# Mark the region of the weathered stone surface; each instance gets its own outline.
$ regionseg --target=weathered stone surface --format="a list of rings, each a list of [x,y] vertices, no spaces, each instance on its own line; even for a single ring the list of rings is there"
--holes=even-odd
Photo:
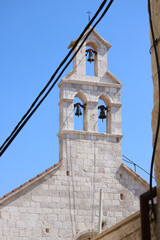
[[[96,240],[109,240],[107,239],[115,240],[119,240],[123,239],[128,240],[141,240],[141,226],[140,217],[140,213],[139,211],[134,214],[128,217],[122,221],[100,234],[97,234],[97,236],[91,239]],[[151,239],[153,240],[157,239],[155,237],[155,224],[153,223],[150,224],[151,234]]]

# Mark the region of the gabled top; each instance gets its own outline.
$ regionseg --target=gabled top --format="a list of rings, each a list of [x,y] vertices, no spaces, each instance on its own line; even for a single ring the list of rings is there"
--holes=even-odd
[[[107,51],[110,49],[111,45],[98,34],[97,31],[89,27],[88,31],[85,34],[79,42],[75,49],[74,48],[73,54],[76,52],[80,45],[83,41],[90,30],[92,29],[92,31],[84,42],[82,46],[81,45],[81,50],[77,53],[73,60],[73,70],[77,70],[76,71],[75,73],[79,76],[86,76],[86,57],[85,57],[87,53],[86,51],[88,47],[92,49],[94,54],[94,76],[99,77],[105,76],[104,75],[107,69]],[[73,47],[77,39],[76,39],[72,41],[68,47],[69,48]]]
[[[62,165],[62,161],[59,161],[59,162],[55,164],[49,168],[39,174],[28,181],[24,183],[10,192],[1,197],[0,198],[0,204],[1,204],[5,201],[17,194],[21,191],[24,190],[34,184],[41,179],[55,171],[57,171]]]
[[[101,37],[95,29],[93,29],[92,32],[99,40],[101,43],[107,47],[107,52],[111,47],[112,45],[107,42],[106,40]],[[69,50],[72,46],[73,48],[73,46],[78,38],[74,39],[76,40],[72,40],[68,47]],[[82,37],[85,38],[85,36],[86,36],[88,32]],[[91,29],[91,28],[90,26],[88,31],[92,30]]]

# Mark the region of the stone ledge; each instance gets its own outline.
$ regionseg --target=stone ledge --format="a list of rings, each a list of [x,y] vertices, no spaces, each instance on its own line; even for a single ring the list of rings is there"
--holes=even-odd
[[[122,86],[122,84],[114,83],[109,83],[96,81],[101,79],[98,77],[92,77],[94,76],[90,77],[90,81],[79,80],[63,79],[61,81],[58,85],[60,88],[64,83],[71,84],[76,84],[74,85],[78,84],[83,85],[93,86],[102,87],[117,88],[121,88]],[[91,78],[94,78],[94,81],[91,81]]]
[[[110,107],[122,107],[122,104],[118,103],[112,103],[111,102]]]
[[[73,138],[74,138],[75,135],[86,136],[95,137],[95,139],[93,138],[90,139],[93,140],[97,140],[97,138],[104,138],[102,137],[107,138],[116,139],[117,143],[118,142],[122,139],[123,135],[121,134],[113,134],[107,133],[91,132],[85,131],[69,130],[62,130],[56,135],[59,137],[63,135],[64,134],[72,134]]]
[[[59,106],[63,103],[73,103],[73,101],[74,99],[67,98],[69,99],[65,98],[62,98],[59,102],[58,104]]]

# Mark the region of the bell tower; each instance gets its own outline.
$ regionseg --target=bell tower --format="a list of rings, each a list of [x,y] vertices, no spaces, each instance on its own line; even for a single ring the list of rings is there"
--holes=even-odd
[[[117,144],[121,147],[121,140],[122,136],[121,129],[121,114],[120,91],[122,84],[116,77],[107,70],[107,52],[111,46],[106,40],[104,40],[94,29],[84,44],[81,49],[73,60],[73,70],[64,77],[59,84],[60,91],[59,112],[59,134],[58,134],[60,142],[60,160],[62,160],[64,151],[63,144],[64,136],[68,135],[74,136],[75,140],[79,136],[83,136],[86,140],[90,138],[95,139],[103,136],[105,143],[107,139],[107,142],[116,142],[115,147]],[[78,106],[78,109],[83,110],[83,131],[74,131],[74,117],[75,107],[73,103],[75,97],[78,97],[82,102],[81,106]],[[104,101],[104,105],[101,110],[107,114],[106,125],[106,129],[104,133],[98,133],[98,103],[99,99]],[[86,64],[87,60],[94,64],[94,76],[86,76]],[[68,48],[71,48],[74,44],[76,40],[73,40],[70,44]],[[121,150],[118,155],[121,160]],[[74,50],[76,51],[79,46]],[[88,46],[90,48],[87,50]]]
[[[122,137],[121,126],[121,111],[120,92],[122,84],[114,75],[107,70],[107,51],[110,49],[111,45],[98,34],[94,29],[73,61],[73,70],[64,77],[59,84],[60,91],[59,112],[59,160],[63,162],[63,166],[70,181],[70,196],[72,196],[71,204],[77,217],[82,209],[84,215],[81,226],[81,230],[88,229],[97,229],[98,223],[98,216],[97,214],[99,202],[99,191],[102,187],[105,197],[105,204],[107,208],[104,208],[104,214],[108,214],[107,211],[112,211],[107,207],[111,204],[110,199],[114,199],[115,205],[117,197],[119,202],[119,195],[116,195],[117,191],[115,187],[117,183],[116,174],[121,164],[122,156],[122,150],[121,141]],[[100,106],[98,106],[99,100],[103,101],[102,113],[108,117],[102,122],[106,126],[104,132],[98,132],[98,113]],[[78,119],[77,115],[79,110],[83,113],[79,118],[83,118],[83,130],[79,131],[74,129],[74,118]],[[90,76],[86,74],[86,69],[87,59],[94,67],[94,75]],[[108,216],[107,223],[108,227],[114,224],[114,218]],[[78,233],[79,227],[75,219],[75,228]],[[72,40],[68,48],[72,47],[76,40]],[[74,103],[75,98],[79,98],[80,102]]]

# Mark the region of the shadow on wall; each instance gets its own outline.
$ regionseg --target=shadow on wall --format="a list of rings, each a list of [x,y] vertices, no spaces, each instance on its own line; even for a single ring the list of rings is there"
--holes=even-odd
[[[115,176],[116,178],[119,182],[125,189],[130,191],[131,192],[132,192],[135,197],[139,198],[139,197],[144,191],[144,189],[142,189],[142,183],[137,179],[136,181],[136,178],[126,170],[125,169],[124,164],[121,164],[121,165],[117,171]],[[147,191],[147,187],[146,185],[146,189]],[[146,184],[147,186],[147,183]]]

